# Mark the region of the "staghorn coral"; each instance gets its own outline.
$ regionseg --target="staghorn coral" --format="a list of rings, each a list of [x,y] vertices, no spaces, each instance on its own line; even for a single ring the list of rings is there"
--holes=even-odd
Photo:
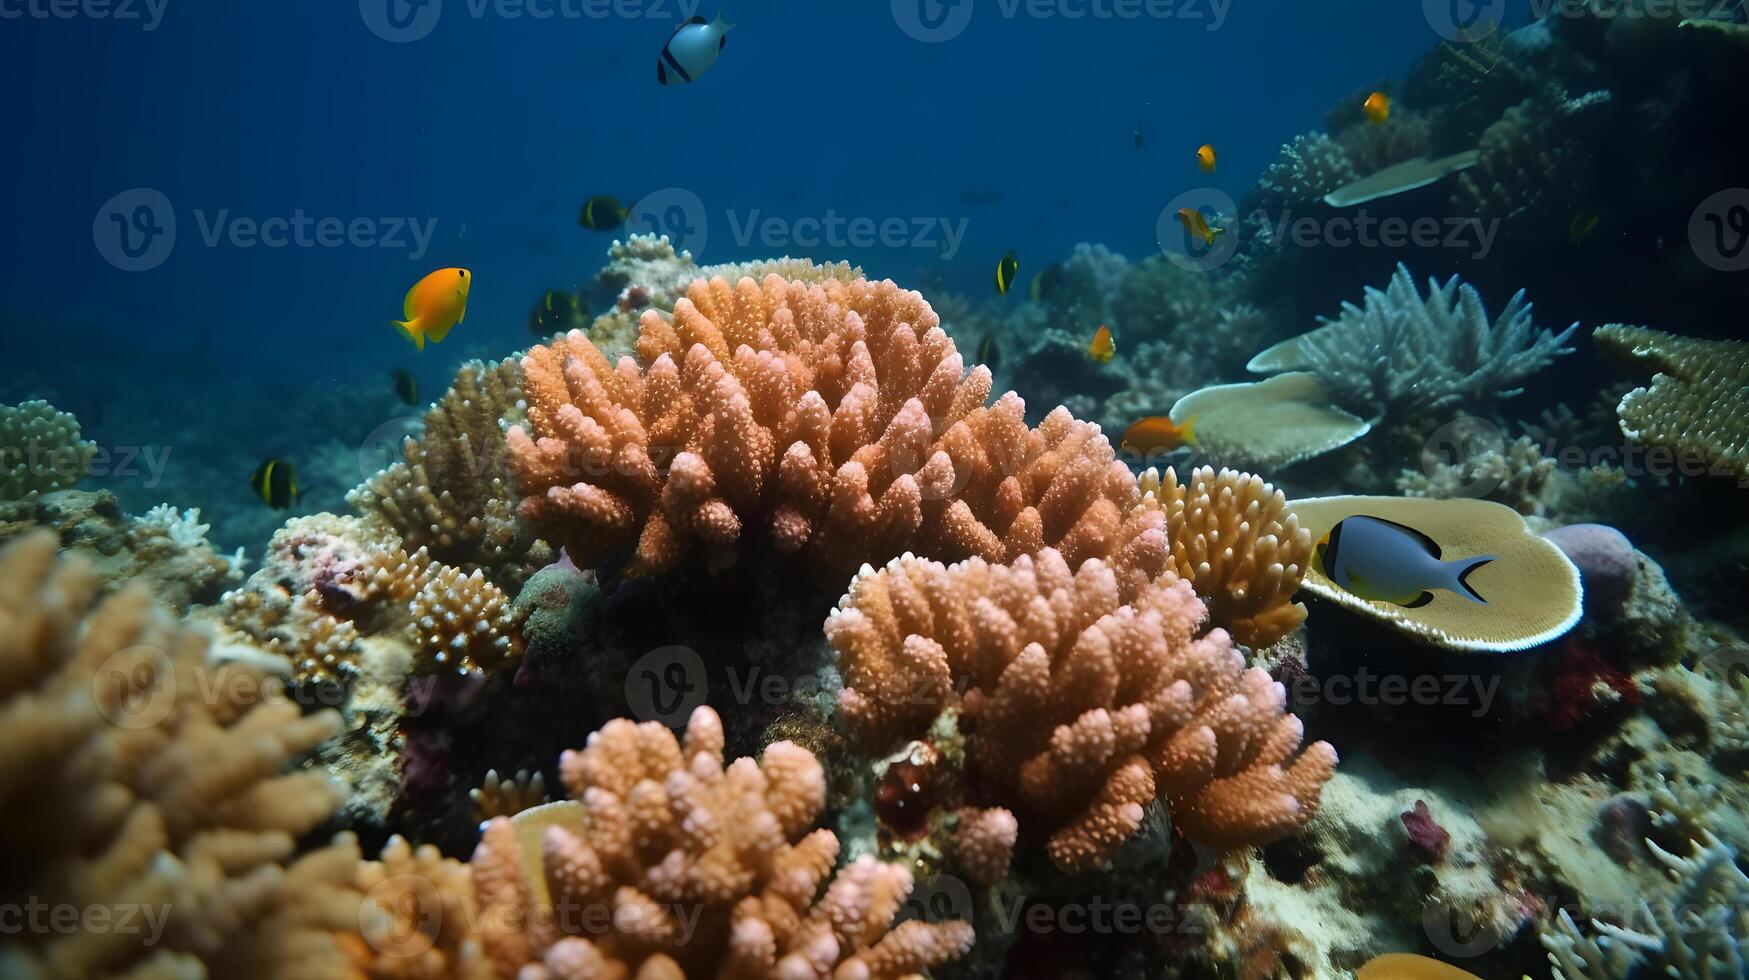
[[[768,536],[781,553],[805,552],[828,567],[847,568],[913,548],[933,554],[1001,558],[1055,544],[1076,557],[1104,553],[1133,491],[1133,480],[1097,429],[1059,409],[1032,431],[1024,425],[1024,403],[1011,393],[985,408],[992,381],[986,368],[967,370],[923,297],[886,282],[793,283],[770,275],[763,283],[717,279],[692,283],[671,324],[652,312],[644,315],[638,346],[642,366],[625,357],[615,367],[579,333],[531,351],[523,361],[530,424],[507,433],[527,515],[543,533],[574,557],[592,560],[632,548],[629,574],[650,575],[671,569],[700,546],[730,557],[745,531]]]
[[[1341,143],[1321,131],[1296,136],[1292,143],[1283,145],[1277,160],[1267,166],[1240,206],[1240,213],[1248,215],[1261,210],[1272,218],[1317,207],[1325,195],[1356,180],[1361,176]]]
[[[1510,398],[1523,390],[1514,386],[1571,349],[1562,346],[1578,328],[1577,322],[1558,334],[1536,328],[1522,290],[1513,296],[1499,317],[1490,322],[1477,292],[1454,276],[1442,286],[1431,279],[1425,297],[1417,289],[1407,268],[1400,263],[1385,291],[1367,287],[1363,307],[1344,302],[1342,316],[1297,339],[1297,355],[1340,403],[1372,417],[1426,415],[1460,402]]]
[[[1630,926],[1594,921],[1597,937],[1586,937],[1563,908],[1555,927],[1539,933],[1557,980],[1627,980],[1630,976],[1657,975],[1686,980],[1745,976],[1749,968],[1749,878],[1736,865],[1734,851],[1704,832],[1688,858],[1669,853],[1650,840],[1643,841],[1650,854],[1664,867],[1673,886],[1670,894],[1651,901],[1638,899]]]
[[[1598,328],[1593,337],[1603,349],[1656,372],[1649,386],[1629,390],[1618,406],[1622,434],[1639,442],[1672,450],[1685,459],[1701,459],[1715,471],[1735,476],[1740,483],[1749,482],[1749,342],[1689,338],[1644,328],[1614,324]]]
[[[1334,750],[1322,741],[1300,750],[1302,724],[1284,711],[1285,691],[1261,669],[1245,670],[1244,658],[1221,629],[1196,638],[1207,612],[1186,581],[1153,572],[1170,560],[1157,526],[1138,536],[1117,564],[1091,559],[1075,570],[1052,548],[1001,566],[975,558],[950,566],[909,556],[859,574],[824,626],[846,680],[838,705],[849,728],[865,740],[885,742],[929,726],[937,714],[957,704],[969,768],[984,791],[1048,841],[1046,851],[1066,871],[1086,870],[1105,864],[1143,825],[1145,805],[1163,798],[1186,836],[1217,846],[1263,843],[1292,832],[1309,820],[1337,761]]]
[[[1542,447],[1527,435],[1508,443],[1475,446],[1473,452],[1454,462],[1448,462],[1444,453],[1432,445],[1424,447],[1421,454],[1421,470],[1402,470],[1396,481],[1397,491],[1405,496],[1444,499],[1466,497],[1496,500],[1525,515],[1544,516],[1553,493],[1553,482],[1557,474],[1557,461],[1542,454]],[[1483,439],[1489,431],[1498,434],[1490,424],[1483,423]],[[1472,444],[1460,434],[1458,443],[1468,445]]]
[[[1458,176],[1450,201],[1453,213],[1483,220],[1501,220],[1514,223],[1536,216],[1551,224],[1569,220],[1573,210],[1596,198],[1593,175],[1598,171],[1593,157],[1595,141],[1589,133],[1611,98],[1606,90],[1569,100],[1557,92],[1544,91],[1511,108],[1481,134],[1476,165]]]
[[[560,759],[561,776],[581,808],[559,811],[545,826],[533,875],[515,823],[501,816],[487,823],[471,863],[483,920],[481,944],[502,978],[731,976],[789,978],[861,977],[873,980],[910,976],[962,955],[971,945],[971,927],[963,922],[890,924],[912,888],[911,874],[902,867],[861,857],[829,879],[839,842],[829,830],[808,831],[826,796],[825,774],[812,754],[790,742],[773,742],[757,761],[744,757],[724,767],[722,721],[707,707],[693,712],[682,743],[662,724],[613,721]]]
[[[1293,632],[1305,618],[1305,608],[1291,600],[1312,560],[1314,537],[1300,526],[1280,490],[1255,475],[1200,466],[1186,483],[1180,483],[1176,471],[1168,467],[1163,476],[1151,468],[1140,478],[1141,502],[1128,521],[1132,529],[1138,522],[1162,522],[1175,573],[1191,585],[1208,607],[1210,623],[1228,632],[1238,642],[1256,648],[1271,646]]]
[[[32,494],[70,488],[85,476],[97,447],[94,443],[82,439],[79,423],[73,415],[57,410],[46,401],[32,400],[13,406],[0,405],[0,501],[19,499]]]
[[[347,495],[350,507],[382,518],[410,549],[426,548],[435,559],[459,565],[496,569],[524,555],[532,541],[515,517],[516,498],[511,483],[500,420],[515,413],[521,395],[518,365],[512,359],[490,364],[475,361],[463,364],[450,390],[424,415],[422,436],[405,438],[402,461],[393,464]]]
[[[205,635],[177,624],[155,609],[144,587],[127,587],[93,609],[98,580],[80,560],[57,560],[55,535],[38,531],[0,553],[0,882],[0,902],[77,909],[88,927],[98,912],[104,924],[75,932],[40,928],[13,935],[0,951],[0,976],[45,978],[242,975],[262,944],[260,933],[290,899],[297,871],[285,869],[297,838],[327,818],[339,796],[321,771],[280,773],[339,729],[333,711],[304,714],[242,650],[221,664]]]
[[[476,570],[471,575],[453,567],[430,562],[420,574],[422,581],[408,604],[409,636],[417,652],[416,669],[425,672],[448,669],[461,673],[480,670],[498,671],[520,658],[522,647],[512,630],[511,599]],[[408,559],[416,567],[424,550]]]

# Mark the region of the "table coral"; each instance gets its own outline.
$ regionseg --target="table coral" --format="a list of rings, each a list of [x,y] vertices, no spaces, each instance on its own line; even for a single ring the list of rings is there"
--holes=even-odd
[[[581,560],[634,548],[629,573],[650,576],[673,568],[697,549],[731,557],[745,532],[765,534],[781,553],[805,552],[828,567],[849,568],[912,548],[947,557],[979,555],[996,560],[1054,544],[1077,556],[1103,553],[1133,492],[1133,480],[1096,427],[1055,411],[1036,429],[1027,429],[1022,400],[1010,393],[986,408],[992,377],[982,366],[969,370],[923,297],[886,282],[829,280],[812,285],[769,276],[762,282],[694,281],[670,322],[652,311],[642,317],[638,362],[623,357],[615,367],[579,332],[530,352],[523,362],[530,424],[510,428],[508,438],[524,496],[523,511],[543,534]]]
[[[1048,841],[1049,856],[1067,871],[1104,865],[1142,825],[1146,804],[1165,799],[1179,829],[1193,839],[1221,846],[1268,842],[1296,830],[1316,812],[1319,790],[1335,769],[1336,752],[1325,742],[1300,751],[1302,724],[1284,710],[1285,692],[1260,669],[1245,670],[1243,656],[1221,629],[1197,638],[1207,612],[1188,584],[1171,575],[1128,575],[1096,558],[1073,569],[1061,554],[1049,548],[1000,566],[975,558],[950,566],[909,556],[859,575],[824,627],[846,678],[839,705],[850,730],[869,740],[890,739],[927,726],[940,711],[958,705],[968,761],[981,787]],[[1158,534],[1136,541],[1137,548],[1165,551]]]
[[[513,360],[488,364],[476,360],[463,365],[449,391],[424,414],[422,435],[404,439],[403,458],[346,495],[351,507],[382,518],[410,549],[427,548],[436,559],[455,564],[496,568],[521,556],[531,542],[515,517],[516,496],[512,488],[500,420],[515,413],[521,396],[519,369]]]
[[[1749,483],[1749,343],[1731,340],[1700,340],[1638,327],[1611,325],[1599,328],[1593,337],[1600,347],[1634,364],[1657,372],[1648,386],[1632,389],[1618,404],[1622,434],[1639,442],[1674,451],[1689,459],[1698,459],[1743,483]]]
[[[471,864],[482,913],[482,945],[500,977],[527,980],[580,976],[675,978],[705,975],[784,978],[862,977],[871,980],[909,976],[956,958],[971,946],[972,928],[963,922],[890,924],[913,887],[908,870],[863,856],[832,875],[839,842],[829,830],[809,830],[827,794],[824,772],[812,754],[788,741],[770,744],[758,761],[744,757],[724,767],[724,731],[716,712],[704,707],[694,711],[681,742],[662,724],[613,721],[559,761],[563,782],[582,805],[578,820],[562,809],[541,834],[539,863],[544,880],[531,880],[517,823],[501,817],[488,822]]]

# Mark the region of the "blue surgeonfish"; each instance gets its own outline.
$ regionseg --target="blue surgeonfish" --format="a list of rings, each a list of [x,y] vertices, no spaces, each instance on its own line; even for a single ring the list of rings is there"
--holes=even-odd
[[[1444,561],[1440,546],[1428,535],[1409,527],[1376,517],[1357,515],[1341,520],[1317,543],[1315,555],[1320,571],[1340,587],[1363,598],[1413,608],[1426,605],[1434,599],[1432,589],[1445,589],[1481,605],[1487,602],[1467,581],[1468,575],[1497,558],[1491,555]]]
[[[715,20],[707,24],[702,16],[694,16],[675,30],[664,47],[658,59],[657,77],[660,84],[666,86],[672,82],[689,83],[695,80],[713,65],[726,42],[726,35],[735,25],[724,20],[720,11]]]

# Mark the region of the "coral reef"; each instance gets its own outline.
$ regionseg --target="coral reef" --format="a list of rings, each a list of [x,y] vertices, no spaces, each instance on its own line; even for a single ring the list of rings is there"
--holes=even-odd
[[[967,738],[967,763],[987,792],[1037,834],[1048,833],[1047,853],[1065,870],[1088,870],[1110,861],[1119,846],[1141,829],[1146,804],[1163,798],[1185,835],[1219,846],[1267,842],[1299,828],[1317,809],[1319,789],[1333,772],[1337,755],[1326,742],[1300,749],[1301,723],[1284,711],[1284,691],[1261,670],[1249,670],[1223,631],[1196,638],[1207,612],[1188,584],[1169,574],[1156,577],[1091,559],[1076,570],[1049,548],[1000,567],[976,558],[951,566],[908,557],[860,574],[825,626],[846,678],[838,705],[853,732],[877,744],[928,728],[936,714],[954,707]],[[1154,549],[1144,567],[1165,561],[1163,540],[1138,539],[1129,557]]]
[[[1241,467],[1274,470],[1335,451],[1370,433],[1372,424],[1332,404],[1322,381],[1309,372],[1295,371],[1279,374],[1260,382],[1218,385],[1191,392],[1173,404],[1170,417],[1182,426],[1194,421],[1198,450],[1221,462]]]
[[[44,400],[31,400],[15,406],[0,405],[0,501],[16,500],[31,494],[70,488],[85,476],[98,447],[82,437],[78,420],[70,414],[58,410]]]
[[[643,576],[671,569],[700,547],[731,561],[745,528],[767,536],[781,553],[806,552],[830,567],[849,568],[912,548],[947,557],[976,554],[998,559],[1055,544],[1076,555],[1103,553],[1134,483],[1096,428],[1058,411],[1035,430],[1025,428],[1023,403],[1011,394],[985,408],[992,381],[986,368],[968,370],[922,297],[885,282],[805,284],[770,276],[763,282],[694,281],[670,323],[652,312],[643,317],[638,345],[642,367],[627,358],[615,366],[578,333],[523,359],[530,425],[512,427],[507,435],[524,496],[522,511],[549,538],[582,561],[636,547],[627,571]]]
[[[516,498],[509,473],[501,420],[514,415],[521,397],[519,369],[513,360],[488,364],[476,361],[462,365],[450,390],[424,415],[422,435],[404,439],[403,458],[348,494],[347,501],[354,509],[383,519],[409,550],[425,549],[437,560],[495,570],[521,557],[532,543],[515,518]]]
[[[1304,211],[1318,206],[1326,194],[1358,179],[1361,175],[1342,144],[1324,133],[1309,133],[1297,137],[1290,143],[1282,146],[1278,159],[1267,167],[1241,204],[1241,213],[1248,214],[1261,211],[1271,216]]]
[[[974,938],[966,922],[891,924],[912,888],[912,875],[901,867],[862,857],[832,875],[839,847],[831,831],[809,829],[826,796],[825,773],[811,753],[787,741],[768,745],[759,761],[742,758],[724,768],[724,731],[716,712],[704,707],[693,712],[682,742],[659,723],[612,722],[559,762],[563,781],[581,807],[557,812],[528,852],[511,819],[489,820],[471,864],[483,914],[482,947],[501,977],[637,976],[860,977],[895,980],[958,958]],[[545,878],[530,878],[529,861]]]
[[[1598,329],[1593,337],[1602,348],[1656,372],[1650,386],[1632,389],[1619,404],[1621,430],[1628,438],[1704,462],[1718,472],[1735,477],[1740,483],[1749,483],[1749,342],[1693,339],[1643,328],[1612,324]]]

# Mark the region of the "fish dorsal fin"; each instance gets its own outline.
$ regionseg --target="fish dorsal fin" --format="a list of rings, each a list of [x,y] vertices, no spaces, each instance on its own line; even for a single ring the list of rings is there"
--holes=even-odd
[[[1442,548],[1435,540],[1423,532],[1411,527],[1386,519],[1371,515],[1360,515],[1366,516],[1370,519],[1389,526],[1407,534],[1419,541],[1429,554],[1436,559],[1442,559]]]
[[[405,319],[411,321],[416,317],[415,298],[424,280],[423,279],[413,285],[405,295],[403,307],[403,315]]]

